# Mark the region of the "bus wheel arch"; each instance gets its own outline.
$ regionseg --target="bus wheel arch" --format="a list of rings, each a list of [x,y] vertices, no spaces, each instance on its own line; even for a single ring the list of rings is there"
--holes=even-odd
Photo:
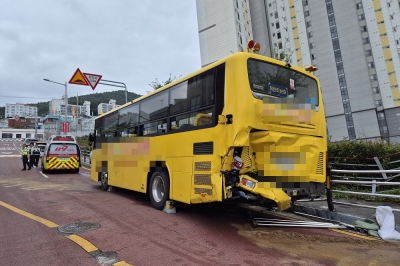
[[[152,206],[156,209],[158,210],[162,210],[165,206],[167,200],[169,200],[170,192],[170,179],[168,173],[164,167],[164,169],[156,171],[150,173],[151,178],[150,176],[148,187],[148,192]]]

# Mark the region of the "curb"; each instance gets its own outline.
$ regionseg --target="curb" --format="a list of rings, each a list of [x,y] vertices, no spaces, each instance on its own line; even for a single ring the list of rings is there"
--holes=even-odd
[[[296,203],[293,207],[294,211],[323,218],[328,219],[339,222],[344,223],[349,225],[353,225],[354,222],[358,220],[363,220],[369,218],[369,219],[372,217],[362,217],[354,215],[342,213],[334,211],[330,211],[326,209],[317,208],[308,206],[302,204]],[[395,230],[400,231],[400,224],[395,224]]]

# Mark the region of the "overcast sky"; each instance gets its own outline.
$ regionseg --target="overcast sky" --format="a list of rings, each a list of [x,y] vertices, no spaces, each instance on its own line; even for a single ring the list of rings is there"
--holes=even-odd
[[[102,79],[122,82],[127,85],[128,91],[143,95],[153,89],[148,85],[157,78],[160,82],[167,80],[171,74],[177,77],[186,75],[201,67],[197,24],[196,5],[194,0],[63,0],[0,0],[0,108],[7,103],[29,103],[44,102],[53,99],[60,99],[64,93],[64,86],[44,81],[44,78],[61,83],[68,82],[78,68],[83,72],[102,75]],[[123,89],[99,84],[94,91],[88,86],[68,84],[68,97]]]

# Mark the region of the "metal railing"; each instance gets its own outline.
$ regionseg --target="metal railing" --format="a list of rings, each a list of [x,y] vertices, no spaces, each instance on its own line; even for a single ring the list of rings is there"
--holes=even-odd
[[[82,162],[87,164],[91,164],[90,159],[90,149],[88,149],[82,148],[81,153],[82,158]]]
[[[378,185],[389,186],[400,186],[400,182],[389,182],[389,181],[400,175],[391,176],[389,179],[386,174],[396,174],[400,173],[400,169],[384,170],[348,170],[330,169],[328,166],[327,173],[327,197],[328,207],[330,211],[334,211],[334,207],[333,203],[347,205],[369,208],[375,208],[377,207],[367,205],[348,203],[332,200],[332,194],[333,192],[337,193],[368,196],[400,199],[400,195],[387,194],[381,193],[377,193],[376,189]],[[381,174],[384,181],[377,181],[374,179],[371,181],[367,181],[333,180],[331,178],[331,173],[352,174]],[[332,189],[332,184],[342,184],[365,185],[371,185],[372,189],[371,193],[339,190]],[[391,209],[394,211],[400,212],[400,209]]]

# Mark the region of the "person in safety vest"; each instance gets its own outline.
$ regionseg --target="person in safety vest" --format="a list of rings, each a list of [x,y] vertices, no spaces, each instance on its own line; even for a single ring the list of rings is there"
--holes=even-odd
[[[31,170],[31,167],[29,163],[29,157],[28,159],[29,153],[29,151],[26,145],[27,144],[23,144],[23,146],[21,150],[21,156],[23,164],[23,169],[22,169],[23,171],[26,170],[26,166],[28,165],[28,170]]]
[[[33,165],[34,167],[38,167],[38,163],[40,155],[40,149],[37,144],[38,143],[35,143],[33,148],[32,149],[32,153],[31,151],[32,155],[31,155],[33,158]]]

